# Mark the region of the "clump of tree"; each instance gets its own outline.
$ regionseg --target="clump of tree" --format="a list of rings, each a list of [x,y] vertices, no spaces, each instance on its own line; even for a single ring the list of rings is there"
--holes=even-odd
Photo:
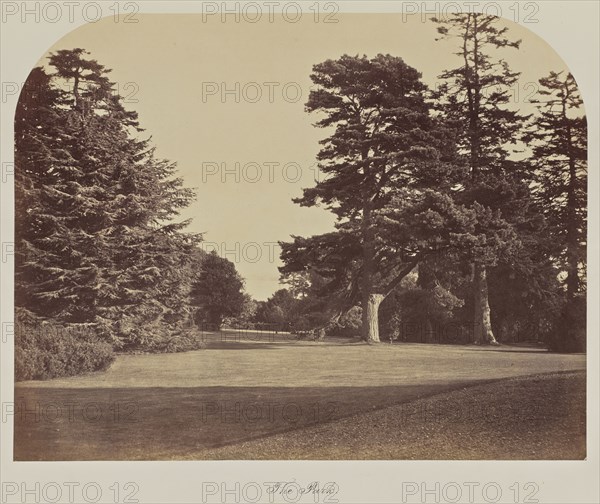
[[[195,308],[194,321],[205,330],[219,331],[227,318],[241,317],[249,302],[248,296],[243,292],[244,282],[242,278],[236,270],[234,264],[226,258],[219,257],[216,252],[212,251],[201,260],[197,274],[191,286],[191,302]]]
[[[125,109],[106,68],[94,60],[83,49],[60,50],[50,56],[47,68],[35,68],[31,73],[20,96],[15,119],[15,240],[15,305],[42,319],[62,325],[84,325],[120,350],[135,349],[160,350],[168,340],[181,334],[189,316],[187,269],[191,264],[191,253],[201,237],[184,231],[188,222],[176,222],[179,212],[193,200],[194,194],[176,175],[176,164],[156,157],[149,139],[144,139],[136,113]]]
[[[289,289],[280,289],[275,292],[265,301],[258,301],[256,305],[256,310],[253,319],[255,329],[276,330],[290,330],[295,323],[299,314],[299,303],[297,299]]]
[[[362,338],[371,342],[379,341],[379,305],[425,257],[438,251],[440,243],[452,247],[454,225],[468,225],[469,218],[448,194],[462,168],[454,162],[455,154],[452,133],[444,124],[431,115],[426,99],[426,88],[420,79],[420,74],[401,59],[386,54],[374,58],[345,56],[316,65],[311,76],[317,88],[311,92],[306,109],[324,116],[316,125],[333,132],[324,141],[318,157],[325,178],[295,201],[305,207],[324,203],[337,217],[336,232],[307,238],[297,237],[290,243],[282,243],[283,275],[288,276],[313,268],[329,282],[322,292],[338,302],[338,316],[359,302],[362,309]],[[423,235],[421,221],[433,222],[436,226]],[[435,209],[424,207],[424,201],[434,201]]]
[[[573,77],[553,74],[542,80],[541,114],[532,119],[521,114],[510,101],[519,77],[501,56],[521,47],[498,17],[466,12],[437,20],[440,37],[457,39],[457,66],[441,73],[442,84],[431,93],[420,80],[420,74],[399,58],[384,54],[371,58],[347,55],[315,65],[311,77],[314,85],[305,108],[320,117],[315,125],[328,131],[317,158],[324,177],[294,201],[304,206],[323,205],[338,218],[333,232],[309,237],[292,236],[292,241],[282,243],[282,280],[303,288],[333,323],[355,305],[361,305],[361,338],[372,343],[380,340],[380,306],[386,338],[403,339],[401,325],[417,320],[429,335],[438,324],[461,326],[459,341],[483,344],[553,338],[563,342],[584,340],[585,246],[586,117],[572,112],[582,105]],[[525,144],[533,148],[530,158],[517,150]],[[552,344],[553,348],[581,348],[581,344]]]

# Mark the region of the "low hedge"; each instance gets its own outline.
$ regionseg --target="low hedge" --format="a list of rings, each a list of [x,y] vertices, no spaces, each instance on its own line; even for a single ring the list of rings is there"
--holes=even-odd
[[[111,344],[99,338],[92,326],[63,326],[41,321],[22,313],[17,313],[15,336],[15,380],[41,380],[59,377],[72,376],[106,369],[113,363],[115,356]]]

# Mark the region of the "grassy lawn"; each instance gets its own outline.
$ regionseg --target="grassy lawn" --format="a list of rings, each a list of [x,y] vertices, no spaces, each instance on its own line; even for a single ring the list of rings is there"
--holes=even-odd
[[[562,431],[581,440],[581,410],[585,418],[585,355],[550,354],[542,350],[524,348],[402,344],[367,345],[337,341],[297,342],[286,336],[248,335],[240,339],[230,333],[227,337],[213,336],[204,350],[177,354],[120,356],[107,372],[72,378],[16,384],[14,460],[148,460],[234,458],[350,458],[349,447],[362,438],[364,445],[354,447],[359,458],[434,458],[442,452],[457,458],[489,458],[484,446],[476,443],[462,457],[455,447],[425,451],[399,449],[407,440],[398,437],[398,432],[410,433],[416,446],[436,446],[421,443],[427,434],[421,427],[441,428],[451,436],[469,432],[469,424],[479,432],[487,425],[472,411],[473,405],[503,407],[509,420],[519,420],[525,433],[535,431],[543,435],[548,424],[539,419],[548,414],[531,402],[573,410],[565,417],[576,420],[578,426],[562,426]],[[503,458],[539,458],[539,446],[524,439],[520,453]],[[437,409],[433,419],[422,415],[406,417],[407,408],[416,407],[424,401],[431,401],[427,407]],[[559,448],[541,455],[550,458],[580,458],[581,449],[574,455]],[[457,406],[462,413],[463,424],[449,420]],[[549,378],[530,377],[550,373]],[[472,393],[461,396],[466,386]]]

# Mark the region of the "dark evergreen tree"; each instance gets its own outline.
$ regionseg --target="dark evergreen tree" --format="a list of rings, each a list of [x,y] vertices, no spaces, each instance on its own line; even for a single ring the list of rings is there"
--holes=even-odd
[[[52,212],[48,210],[48,195],[44,188],[45,183],[53,183],[58,177],[58,169],[68,158],[68,153],[62,148],[65,138],[61,133],[64,128],[65,118],[58,106],[61,95],[61,91],[51,86],[51,77],[41,68],[34,68],[25,83],[18,102],[15,118],[15,213],[15,239],[16,243],[15,258],[15,306],[29,307],[38,312],[46,312],[50,315],[57,310],[57,301],[39,296],[45,283],[56,277],[43,263],[49,257],[53,257],[56,264],[61,244],[55,247],[51,246],[58,224]]]
[[[580,291],[585,289],[585,281],[581,281],[585,274],[586,247],[587,235],[587,124],[586,117],[582,112],[583,102],[574,78],[569,74],[551,72],[549,76],[541,79],[540,98],[535,101],[539,104],[540,114],[532,122],[533,130],[525,137],[533,145],[532,162],[537,170],[537,181],[536,192],[544,207],[546,217],[552,229],[553,238],[559,240],[562,248],[561,267],[566,273],[565,281],[568,300],[572,300]]]
[[[444,82],[436,92],[442,114],[457,130],[457,143],[469,166],[469,173],[462,183],[462,192],[458,200],[470,206],[475,205],[489,209],[500,219],[505,220],[507,225],[514,225],[508,213],[519,215],[521,211],[520,201],[526,202],[530,196],[527,183],[518,164],[509,162],[510,144],[517,143],[525,118],[509,106],[513,86],[517,85],[519,74],[510,70],[509,64],[498,56],[498,51],[504,48],[519,48],[520,41],[512,41],[507,35],[508,29],[499,18],[476,13],[461,13],[447,16],[443,20],[433,19],[439,24],[438,31],[441,37],[452,37],[458,39],[458,55],[461,61],[457,67],[444,71],[440,77]],[[497,343],[492,328],[488,291],[487,268],[497,264],[499,253],[491,247],[486,247],[485,254],[473,255],[473,330],[475,343]],[[498,243],[506,250],[518,243]]]
[[[84,49],[58,51],[49,57],[50,67],[56,72],[49,76],[41,69],[33,70],[31,86],[39,79],[49,91],[42,93],[46,98],[24,92],[16,119],[17,199],[17,274],[16,299],[37,314],[61,322],[91,324],[107,332],[117,347],[152,346],[152,340],[169,333],[186,318],[185,285],[182,272],[198,236],[182,233],[186,223],[174,223],[173,218],[193,199],[193,192],[182,187],[182,180],[174,177],[175,164],[155,158],[149,140],[141,139],[136,113],[125,110],[107,75],[109,71],[95,61],[87,59]],[[31,117],[52,118],[41,128],[31,125]]]
[[[555,246],[554,257],[558,269],[563,273],[566,297],[552,346],[564,350],[582,350],[585,346],[585,287],[587,228],[587,121],[582,109],[583,102],[574,78],[571,74],[551,72],[549,76],[540,79],[540,96],[536,101],[541,112],[532,120],[532,127],[526,138],[532,147],[531,163],[536,168],[535,192],[548,223],[548,235]]]

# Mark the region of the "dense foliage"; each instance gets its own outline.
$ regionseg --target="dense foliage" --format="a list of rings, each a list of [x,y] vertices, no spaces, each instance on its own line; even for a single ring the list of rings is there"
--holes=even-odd
[[[457,39],[457,66],[442,73],[440,86],[430,93],[420,81],[419,73],[391,55],[380,55],[372,59],[346,55],[314,66],[313,88],[305,109],[322,117],[315,125],[328,130],[318,157],[324,176],[296,202],[307,207],[322,203],[337,216],[336,232],[310,237],[293,236],[291,242],[282,243],[282,279],[293,284],[320,279],[310,295],[334,310],[333,321],[358,302],[362,308],[362,337],[368,341],[378,341],[380,327],[384,338],[417,341],[489,343],[544,340],[552,349],[578,351],[585,348],[585,286],[587,130],[580,97],[573,76],[554,73],[540,80],[540,113],[532,118],[522,115],[510,98],[520,75],[512,70],[504,57],[521,47],[498,17],[466,12],[436,20],[440,37]]]

